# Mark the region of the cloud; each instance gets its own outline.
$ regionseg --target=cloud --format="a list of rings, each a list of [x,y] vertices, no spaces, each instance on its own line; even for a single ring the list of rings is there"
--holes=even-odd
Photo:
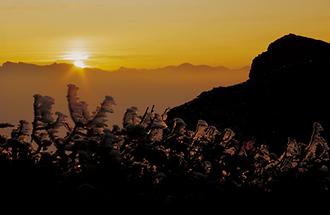
[[[108,60],[115,59],[122,60],[133,59],[150,58],[154,56],[155,55],[147,54],[131,54],[115,55],[99,54],[93,54],[92,53],[91,58],[96,59]]]

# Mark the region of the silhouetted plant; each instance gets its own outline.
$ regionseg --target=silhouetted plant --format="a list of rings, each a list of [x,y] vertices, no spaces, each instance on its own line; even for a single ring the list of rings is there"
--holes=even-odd
[[[92,113],[88,111],[86,103],[79,100],[78,95],[78,87],[69,84],[67,98],[70,115],[73,125],[69,124],[68,117],[59,112],[53,112],[54,99],[48,96],[34,95],[34,116],[31,133],[27,122],[22,120],[12,131],[10,137],[0,136],[0,162],[24,160],[35,168],[42,167],[48,169],[55,169],[58,180],[67,181],[74,176],[78,176],[82,180],[74,179],[77,190],[88,189],[97,190],[100,183],[105,183],[101,177],[111,174],[107,180],[112,181],[117,178],[123,187],[128,186],[132,188],[131,194],[155,195],[150,194],[150,190],[162,190],[156,195],[161,195],[165,199],[170,195],[195,195],[194,185],[200,185],[211,186],[220,192],[227,190],[261,190],[266,192],[275,191],[279,188],[279,184],[285,185],[288,179],[295,181],[297,188],[306,177],[305,186],[310,186],[321,191],[327,191],[330,182],[328,169],[329,163],[329,148],[327,142],[321,135],[323,128],[319,123],[314,123],[312,136],[309,145],[297,142],[294,138],[288,138],[287,150],[280,156],[270,152],[267,145],[257,145],[254,138],[243,141],[235,139],[236,135],[234,131],[228,128],[220,131],[203,120],[199,120],[195,131],[188,130],[183,119],[177,118],[169,121],[166,116],[168,109],[162,114],[155,113],[153,108],[147,108],[143,115],[139,115],[137,107],[129,107],[124,115],[122,128],[115,124],[111,130],[107,124],[107,113],[113,113],[113,107],[115,103],[112,97],[106,96],[100,106]],[[0,128],[14,127],[10,124],[1,123]],[[286,189],[292,189],[287,185]]]

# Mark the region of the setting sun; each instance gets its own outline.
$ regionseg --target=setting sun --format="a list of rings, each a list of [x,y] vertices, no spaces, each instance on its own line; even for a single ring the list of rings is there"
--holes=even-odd
[[[84,61],[81,60],[77,60],[73,62],[74,66],[81,68],[85,68],[86,67],[86,63],[85,65]]]
[[[81,68],[83,68],[87,67],[86,63],[85,62],[89,57],[89,56],[86,52],[78,51],[73,51],[75,52],[70,52],[64,55],[64,60],[68,60],[73,62],[74,66]]]

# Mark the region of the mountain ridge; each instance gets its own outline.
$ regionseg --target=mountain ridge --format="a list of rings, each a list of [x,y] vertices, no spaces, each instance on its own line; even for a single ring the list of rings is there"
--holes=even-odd
[[[329,132],[330,128],[329,115],[330,106],[327,101],[330,88],[328,76],[330,57],[330,44],[326,42],[292,34],[288,34],[273,42],[268,46],[267,50],[259,55],[253,60],[248,81],[227,87],[218,87],[202,93],[194,99],[180,106],[173,108],[169,113],[169,118],[181,117],[187,121],[188,125],[195,125],[199,119],[203,119],[220,128],[231,127],[247,138],[256,137],[260,143],[268,142],[275,147],[285,147],[287,136],[294,136],[306,141],[307,136],[303,135],[310,133],[310,128],[314,121],[320,122]]]
[[[68,70],[73,68],[77,69],[81,69],[85,71],[93,71],[116,72],[136,72],[143,71],[141,72],[158,71],[170,71],[183,72],[188,70],[196,72],[201,71],[215,71],[213,72],[228,70],[236,71],[237,70],[243,70],[249,68],[249,66],[245,66],[240,68],[235,69],[231,69],[223,66],[213,66],[202,64],[200,64],[182,63],[183,64],[165,66],[157,68],[137,68],[121,67],[117,69],[113,70],[106,70],[99,68],[95,67],[77,68],[73,64],[67,63],[59,63],[55,62],[50,64],[42,65],[30,63],[22,62],[17,62],[7,61],[0,65],[0,70],[24,69],[28,69],[32,70],[33,69],[37,70],[46,69],[51,70],[62,69],[66,69]]]

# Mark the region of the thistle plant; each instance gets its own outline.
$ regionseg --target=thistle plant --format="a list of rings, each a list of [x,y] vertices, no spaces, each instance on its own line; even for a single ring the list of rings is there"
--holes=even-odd
[[[140,115],[137,107],[133,106],[128,108],[124,114],[122,126],[113,125],[112,129],[108,128],[107,114],[113,113],[114,99],[108,95],[93,112],[89,112],[87,103],[79,99],[78,94],[79,87],[72,85],[68,85],[67,99],[70,118],[63,113],[52,110],[56,100],[48,96],[35,95],[33,105],[34,115],[31,130],[28,121],[20,120],[17,126],[6,123],[0,123],[0,128],[13,128],[10,137],[0,134],[0,162],[26,161],[37,167],[41,166],[56,170],[58,177],[64,180],[72,175],[83,177],[97,170],[124,174],[124,181],[130,184],[142,184],[163,189],[168,187],[168,178],[175,182],[176,177],[188,184],[205,183],[216,189],[230,185],[236,189],[243,188],[261,190],[267,192],[271,191],[279,181],[284,183],[286,179],[301,181],[305,176],[310,184],[310,174],[316,174],[316,183],[322,183],[322,190],[330,188],[329,157],[329,147],[327,141],[322,137],[323,127],[318,123],[314,123],[312,135],[308,144],[301,143],[289,136],[286,149],[279,157],[272,152],[266,143],[259,144],[257,139],[253,138],[244,141],[238,140],[235,132],[229,128],[220,130],[203,120],[199,120],[194,131],[188,129],[184,120],[180,118],[167,119],[168,108],[161,115],[155,111],[155,106],[147,107],[144,113]],[[323,177],[318,180],[319,174]]]

